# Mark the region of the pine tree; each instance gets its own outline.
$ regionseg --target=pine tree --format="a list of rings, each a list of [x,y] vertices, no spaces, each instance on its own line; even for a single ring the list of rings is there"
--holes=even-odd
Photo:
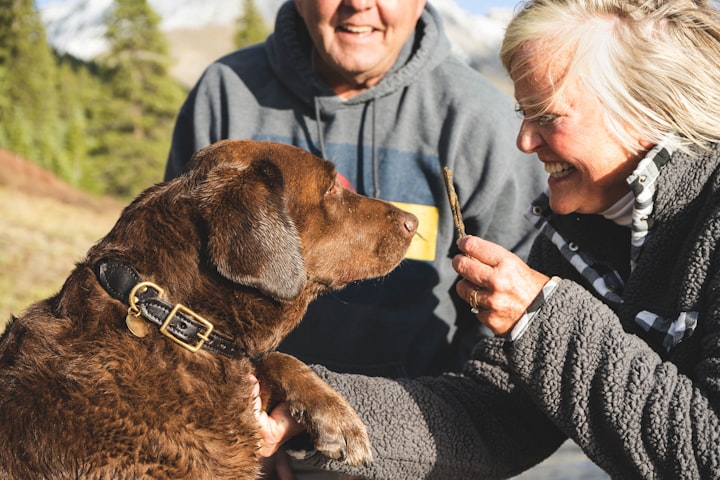
[[[96,168],[101,162],[95,161],[91,152],[97,149],[103,127],[98,121],[111,93],[105,86],[98,65],[92,62],[86,62],[66,54],[57,58],[57,90],[59,98],[63,99],[60,105],[60,120],[58,128],[61,134],[60,148],[54,171],[61,178],[73,185],[94,193],[103,193],[107,190],[97,176]]]
[[[99,80],[91,76],[90,69],[91,65],[67,55],[57,58],[57,95],[63,100],[59,106],[59,115],[60,119],[58,127],[61,137],[58,156],[54,170],[57,175],[72,185],[83,187],[86,179],[93,175],[90,168],[88,154],[91,140],[88,132],[92,117],[92,105],[103,101],[99,93]]]
[[[166,41],[159,29],[160,18],[144,0],[116,0],[114,8],[106,21],[110,51],[101,61],[109,86],[109,95],[99,115],[103,131],[98,133],[102,138],[99,146],[94,152],[102,182],[107,182],[110,193],[123,196],[131,196],[153,183],[161,180],[169,145],[173,121],[184,97],[184,91],[169,75],[170,56]]]
[[[55,59],[46,41],[45,31],[32,0],[0,0],[0,146],[17,152],[51,169],[55,161],[59,143],[58,124],[58,100],[55,88],[56,68]]]
[[[240,48],[265,41],[270,31],[262,16],[258,10],[253,0],[243,0],[243,12],[238,18],[236,22],[237,30],[234,37],[234,41],[236,48]]]

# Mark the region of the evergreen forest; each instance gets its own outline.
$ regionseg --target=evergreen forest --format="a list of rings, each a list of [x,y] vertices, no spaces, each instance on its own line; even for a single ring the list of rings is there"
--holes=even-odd
[[[48,43],[43,24],[32,0],[0,0],[0,148],[14,152],[50,171],[68,183],[90,193],[113,196],[124,199],[131,198],[151,184],[162,179],[175,118],[187,92],[169,73],[171,59],[167,42],[159,28],[160,18],[145,0],[116,0],[106,20],[106,35],[109,47],[105,53],[89,62],[56,53]],[[237,0],[243,2],[242,14],[236,23],[235,44],[239,47],[263,41],[269,31],[252,0]]]

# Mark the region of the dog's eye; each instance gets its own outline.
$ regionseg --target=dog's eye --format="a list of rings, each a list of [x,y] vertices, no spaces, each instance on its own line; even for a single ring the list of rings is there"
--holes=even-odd
[[[336,182],[326,191],[325,195],[328,196],[337,196],[340,194],[342,187]]]

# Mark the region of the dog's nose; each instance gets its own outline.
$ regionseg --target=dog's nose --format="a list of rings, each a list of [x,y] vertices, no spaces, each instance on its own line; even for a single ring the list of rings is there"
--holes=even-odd
[[[408,236],[412,237],[416,233],[419,221],[415,215],[410,213],[404,212],[402,223]]]

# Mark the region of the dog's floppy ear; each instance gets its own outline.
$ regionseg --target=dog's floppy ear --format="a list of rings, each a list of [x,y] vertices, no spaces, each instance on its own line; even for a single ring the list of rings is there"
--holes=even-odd
[[[201,206],[208,230],[208,251],[210,259],[219,273],[235,283],[254,288],[277,300],[290,300],[299,296],[306,282],[306,274],[298,231],[285,206],[283,178],[279,168],[268,160],[253,161],[249,165],[220,167],[209,173],[201,187]]]

